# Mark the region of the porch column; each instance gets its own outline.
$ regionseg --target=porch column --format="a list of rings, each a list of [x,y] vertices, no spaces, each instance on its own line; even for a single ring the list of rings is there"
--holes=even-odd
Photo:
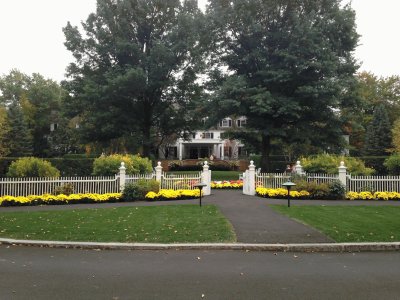
[[[182,150],[183,146],[181,142],[179,142],[178,147],[178,156],[179,160],[182,160],[183,157],[182,156],[183,148]]]
[[[221,155],[220,159],[223,160],[224,160],[224,143],[225,142],[221,143]]]

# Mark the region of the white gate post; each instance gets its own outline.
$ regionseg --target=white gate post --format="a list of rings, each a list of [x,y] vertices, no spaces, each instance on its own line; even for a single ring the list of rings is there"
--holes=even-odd
[[[255,189],[255,178],[256,172],[255,170],[256,166],[254,165],[254,161],[250,161],[249,169],[247,174],[248,178],[247,180],[248,184],[248,195],[254,195],[256,194]]]
[[[299,175],[302,175],[303,173],[303,169],[299,160],[298,162],[297,160],[295,168],[295,173]]]
[[[205,161],[203,166],[203,170],[201,174],[201,179],[202,183],[208,185],[203,188],[203,192],[204,196],[212,195],[211,194],[211,171],[209,170],[209,166],[207,161]]]
[[[157,180],[160,184],[160,188],[161,188],[161,184],[162,170],[163,169],[161,165],[161,164],[160,160],[157,164],[156,168],[155,166],[156,176],[156,182]]]
[[[345,161],[341,161],[340,164],[339,168],[338,166],[339,172],[338,180],[339,178],[339,180],[344,186],[346,189],[347,179],[347,167],[345,167],[344,162]]]
[[[123,192],[125,184],[126,178],[126,170],[125,163],[123,162],[121,162],[121,166],[119,168],[119,188],[121,193]]]

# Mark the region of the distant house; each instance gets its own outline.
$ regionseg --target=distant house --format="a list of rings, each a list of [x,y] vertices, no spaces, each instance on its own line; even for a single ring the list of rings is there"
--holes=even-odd
[[[214,158],[223,160],[228,159],[237,159],[242,156],[246,155],[243,148],[245,146],[238,140],[234,140],[224,139],[221,135],[225,132],[237,128],[246,127],[246,117],[233,118],[227,117],[220,121],[216,127],[208,130],[196,131],[187,139],[178,138],[174,145],[169,146],[165,153],[160,153],[160,158],[171,159],[178,159],[180,160],[187,159],[210,158],[211,156]]]

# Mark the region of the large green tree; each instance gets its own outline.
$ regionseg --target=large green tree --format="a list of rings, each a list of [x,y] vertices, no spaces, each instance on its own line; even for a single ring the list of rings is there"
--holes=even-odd
[[[357,67],[353,54],[358,38],[355,28],[355,14],[349,5],[343,6],[339,0],[316,0],[312,1],[272,0],[257,1],[251,0],[211,0],[208,9],[210,30],[214,38],[209,44],[214,47],[213,63],[219,62],[224,72],[220,72],[214,68],[210,77],[214,79],[209,88],[216,87],[212,96],[217,118],[233,114],[248,116],[247,129],[249,135],[258,136],[262,157],[262,168],[267,169],[271,143],[275,139],[281,139],[289,143],[310,144],[326,150],[333,149],[340,144],[342,131],[338,110],[344,106],[350,106],[352,101],[351,92]]]
[[[7,107],[5,106],[15,105],[20,109],[24,119],[25,125],[33,139],[33,154],[39,156],[47,156],[49,152],[48,137],[50,133],[50,124],[60,122],[59,117],[59,113],[63,98],[65,97],[65,92],[57,82],[49,79],[45,79],[42,75],[35,73],[30,76],[23,73],[17,70],[13,70],[9,73],[0,77],[0,106]]]
[[[69,23],[64,29],[67,49],[73,53],[75,60],[68,68],[69,81],[64,83],[72,96],[70,100],[71,113],[79,115],[85,140],[100,142],[107,144],[118,138],[133,138],[140,142],[143,155],[148,156],[154,144],[165,134],[179,133],[186,130],[189,124],[194,124],[197,118],[190,114],[195,112],[195,101],[201,93],[196,82],[201,60],[200,53],[199,33],[201,14],[195,0],[119,0],[115,1],[105,0],[97,0],[97,11],[91,14],[83,24],[83,33]]]

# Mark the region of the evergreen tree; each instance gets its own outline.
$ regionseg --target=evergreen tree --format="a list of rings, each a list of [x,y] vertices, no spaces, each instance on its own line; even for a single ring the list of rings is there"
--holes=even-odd
[[[21,108],[17,103],[13,103],[9,106],[8,113],[8,118],[10,126],[10,129],[7,134],[8,147],[10,152],[8,156],[15,157],[20,157],[31,156],[33,153],[33,143],[32,136],[28,127]]]
[[[385,156],[388,152],[391,147],[391,127],[388,115],[384,105],[378,105],[374,111],[372,120],[370,124],[367,129],[364,148],[364,155],[369,156]]]

